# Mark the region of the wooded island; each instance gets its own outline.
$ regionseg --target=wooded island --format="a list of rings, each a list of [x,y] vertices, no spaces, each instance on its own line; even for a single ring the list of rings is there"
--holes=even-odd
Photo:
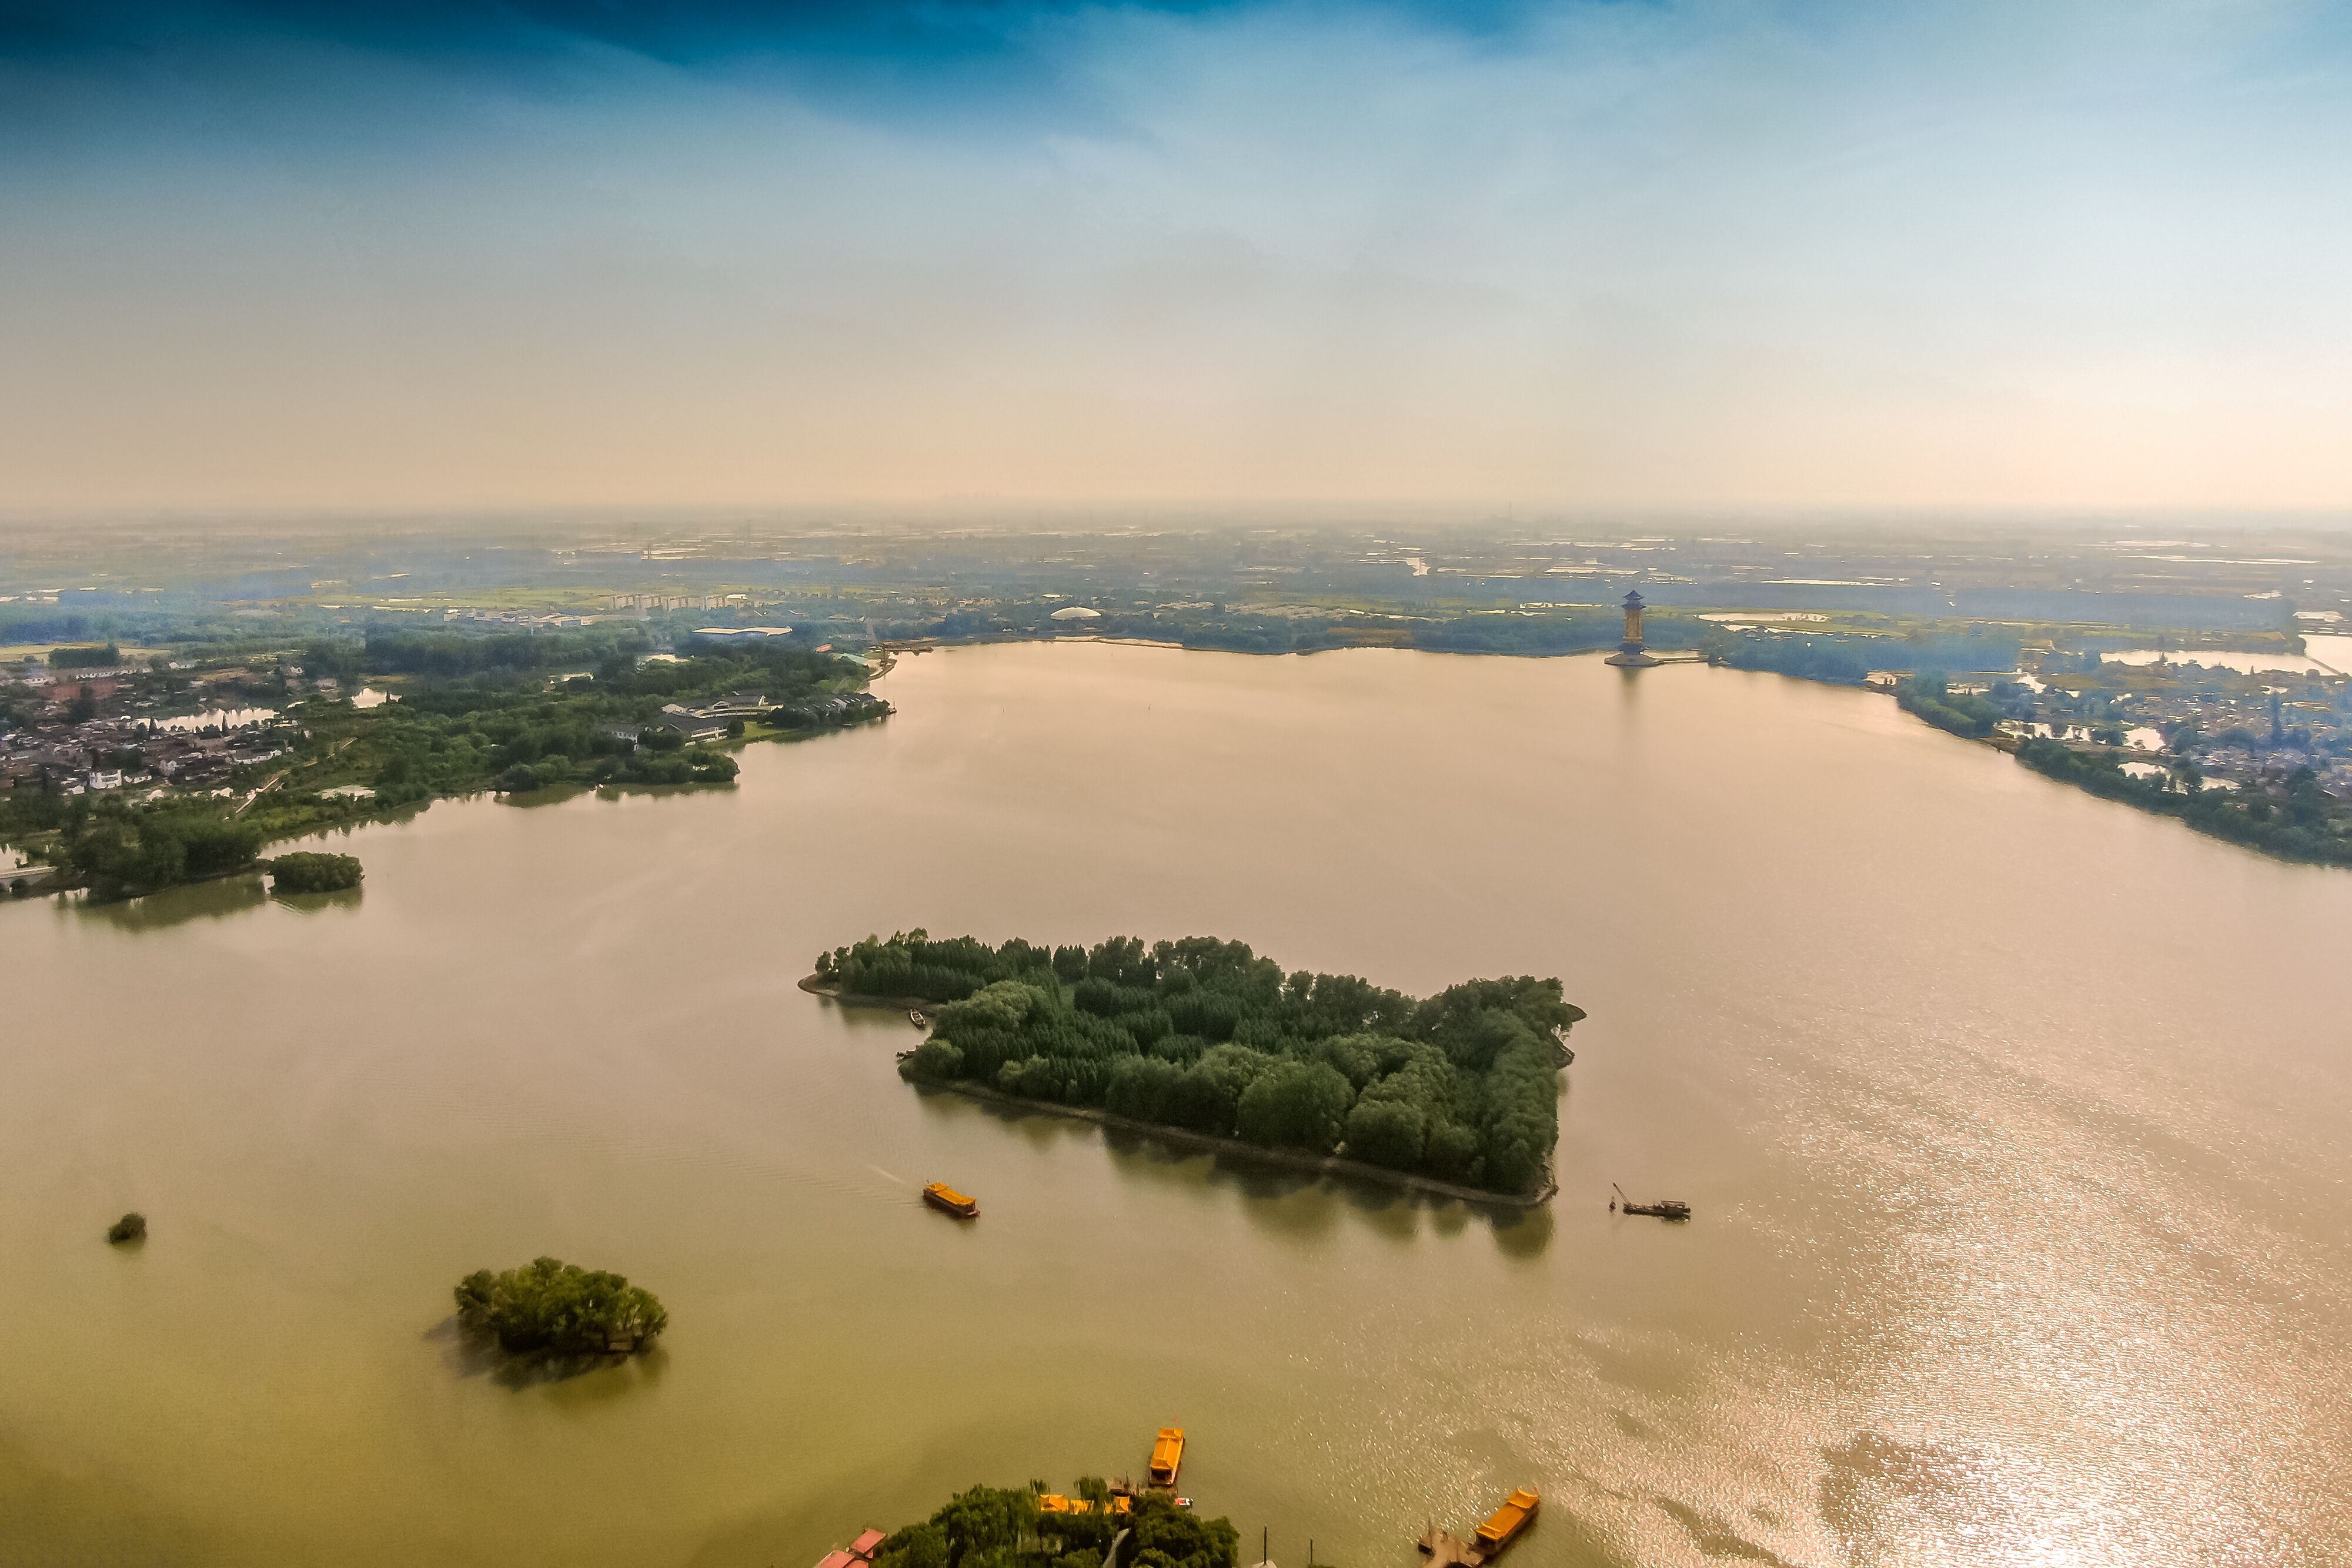
[[[1139,937],[1049,948],[1014,938],[995,948],[969,936],[936,941],[919,929],[822,954],[814,978],[845,997],[934,1005],[932,1034],[900,1064],[915,1082],[980,1085],[1031,1102],[1098,1108],[1136,1122],[1361,1163],[1499,1194],[1528,1196],[1544,1184],[1558,1133],[1558,1071],[1567,1059],[1563,1034],[1584,1012],[1563,1000],[1560,981],[1523,977],[1468,981],[1421,1000],[1350,976],[1291,972],[1240,943],[1197,936],[1147,946]]]
[[[458,1322],[467,1332],[493,1341],[507,1354],[581,1356],[634,1353],[645,1349],[667,1325],[667,1312],[654,1294],[614,1272],[584,1270],[551,1257],[541,1257],[530,1264],[495,1273],[482,1269],[462,1280],[453,1291]]]

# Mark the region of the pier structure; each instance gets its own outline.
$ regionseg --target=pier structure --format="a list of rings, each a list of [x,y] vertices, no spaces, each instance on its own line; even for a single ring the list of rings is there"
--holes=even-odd
[[[1484,1551],[1475,1540],[1465,1541],[1436,1527],[1432,1523],[1416,1543],[1420,1552],[1431,1559],[1432,1568],[1484,1568],[1486,1559]]]
[[[1605,660],[1608,664],[1626,668],[1654,667],[1662,662],[1646,652],[1643,640],[1643,601],[1637,590],[1629,590],[1622,601],[1624,630],[1619,651]]]

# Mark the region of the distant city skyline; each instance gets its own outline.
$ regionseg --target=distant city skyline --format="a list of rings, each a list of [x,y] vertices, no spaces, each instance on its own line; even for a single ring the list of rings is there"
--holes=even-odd
[[[2352,16],[2328,4],[1621,4],[846,5],[772,16],[748,4],[10,3],[0,23],[0,511],[776,506],[1353,505],[1518,511],[2324,509],[2351,506]]]

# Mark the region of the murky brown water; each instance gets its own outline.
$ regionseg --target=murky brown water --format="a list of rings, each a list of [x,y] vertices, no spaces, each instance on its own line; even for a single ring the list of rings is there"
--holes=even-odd
[[[963,1484],[1136,1469],[1158,1424],[1191,1428],[1185,1490],[1295,1563],[1405,1568],[1426,1519],[1465,1523],[1512,1484],[1539,1481],[1548,1502],[1515,1563],[2322,1564],[2352,1556],[2352,875],[2281,866],[2054,784],[1898,716],[1887,698],[1729,672],[1368,653],[1276,660],[1073,644],[961,650],[905,662],[885,685],[902,713],[886,727],[749,752],[736,789],[526,807],[477,800],[359,834],[364,894],[299,908],[215,885],[110,912],[1,907],[0,1562],[803,1565],[863,1524],[904,1522]],[[844,1013],[793,988],[820,946],[908,925],[1055,941],[1209,932],[1419,992],[1477,972],[1557,971],[1589,1011],[1565,1102],[1561,1201],[1524,1221],[1233,1169],[907,1089],[891,1071],[905,1023]],[[514,1388],[463,1361],[444,1324],[450,1282],[545,1251],[626,1271],[663,1294],[676,1325],[656,1358],[562,1383]],[[1698,1206],[1682,1229],[1606,1213],[1610,1179]],[[960,1228],[914,1200],[933,1176],[981,1194],[986,1218]],[[127,1256],[98,1233],[135,1206],[153,1236]]]

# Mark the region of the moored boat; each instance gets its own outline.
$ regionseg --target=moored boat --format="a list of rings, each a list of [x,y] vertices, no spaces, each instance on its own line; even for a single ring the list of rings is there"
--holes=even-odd
[[[1150,1484],[1156,1488],[1172,1489],[1176,1482],[1181,1461],[1185,1440],[1183,1428],[1164,1426],[1159,1429],[1150,1458],[1149,1470]]]
[[[1511,1543],[1533,1520],[1539,1507],[1539,1494],[1537,1489],[1530,1487],[1514,1490],[1503,1505],[1477,1529],[1475,1542],[1483,1560],[1491,1560]]]
[[[977,1218],[978,1207],[976,1199],[955,1190],[942,1183],[931,1182],[924,1187],[922,1196],[926,1203],[961,1218]]]

